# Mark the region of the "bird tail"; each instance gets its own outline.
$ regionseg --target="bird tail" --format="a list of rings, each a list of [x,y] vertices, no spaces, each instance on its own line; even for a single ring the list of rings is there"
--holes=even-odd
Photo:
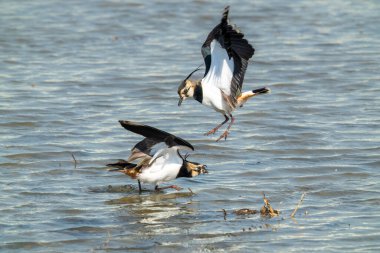
[[[257,95],[269,93],[271,90],[269,88],[265,87],[257,89],[251,91],[243,92],[237,99],[237,105],[240,107],[242,107],[245,102],[250,98]]]
[[[253,94],[254,92],[253,96],[260,94],[270,93],[268,92],[272,91],[268,88],[266,87],[262,87],[264,88],[261,88],[253,90],[252,91]]]
[[[118,160],[118,162],[110,164],[107,164],[108,167],[113,167],[113,169],[109,169],[108,171],[110,171],[114,172],[114,171],[123,173],[135,179],[140,170],[136,164],[130,163],[124,160]]]

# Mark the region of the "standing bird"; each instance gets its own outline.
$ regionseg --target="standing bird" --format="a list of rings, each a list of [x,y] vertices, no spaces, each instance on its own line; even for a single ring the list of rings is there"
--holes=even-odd
[[[147,183],[151,183],[155,185],[155,190],[157,191],[168,188],[173,188],[177,190],[181,189],[180,187],[173,185],[161,188],[157,187],[160,183],[173,180],[179,177],[194,177],[200,174],[208,173],[204,165],[186,160],[187,156],[183,158],[179,151],[180,149],[185,150],[194,150],[193,146],[188,142],[171,134],[147,125],[143,125],[133,122],[119,120],[120,124],[126,129],[130,131],[141,135],[145,137],[142,141],[138,142],[132,149],[128,161],[120,160],[116,163],[106,165],[117,169],[110,169],[110,171],[119,171],[129,176],[133,179],[137,179],[140,194],[142,190],[140,182]],[[141,159],[138,163],[131,163],[133,160]]]
[[[188,75],[178,88],[179,101],[177,106],[180,106],[183,100],[190,97],[224,115],[225,119],[222,123],[205,134],[207,135],[214,134],[219,128],[231,119],[230,123],[225,132],[216,140],[218,141],[223,138],[226,139],[234,120],[232,113],[236,107],[242,107],[245,102],[251,97],[260,94],[268,93],[271,90],[265,87],[241,93],[243,82],[249,59],[253,56],[255,50],[244,37],[244,34],[228,23],[229,5],[224,10],[221,21],[209,34],[201,49],[206,69],[204,76],[201,80],[190,80],[191,75],[200,68],[199,67]]]

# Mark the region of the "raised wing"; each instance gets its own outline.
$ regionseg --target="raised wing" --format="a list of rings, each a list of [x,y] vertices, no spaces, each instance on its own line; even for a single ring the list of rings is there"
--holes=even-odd
[[[161,141],[150,138],[144,138],[143,140],[139,142],[132,148],[131,153],[131,154],[128,159],[129,162],[140,158],[149,158],[153,157],[156,152],[161,149],[167,147],[167,145]]]
[[[194,150],[193,146],[188,142],[179,137],[175,136],[171,134],[153,127],[136,123],[137,122],[119,120],[120,124],[126,129],[137,134],[141,135],[145,137],[142,141],[138,142],[132,149],[132,153],[128,160],[131,161],[148,155],[152,157],[157,151],[165,147],[169,147],[178,146],[182,149],[189,149]]]
[[[239,31],[228,23],[229,5],[224,10],[221,22],[209,34],[201,49],[202,54],[205,62],[206,68],[204,77],[202,80],[202,84],[207,85],[213,85],[219,88],[228,96],[229,96],[234,105],[236,105],[236,98],[240,95],[246,69],[247,69],[248,61],[254,54],[254,48],[249,44],[247,40],[243,38],[244,34]]]

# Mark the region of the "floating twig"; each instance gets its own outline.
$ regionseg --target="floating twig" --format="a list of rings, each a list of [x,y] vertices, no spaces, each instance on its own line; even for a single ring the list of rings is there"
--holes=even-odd
[[[307,193],[303,193],[301,196],[301,197],[297,205],[294,210],[290,216],[291,217],[293,218],[295,215],[298,209],[302,203],[304,198],[306,194]]]
[[[76,169],[77,166],[77,161],[73,153],[71,153],[71,155],[74,161],[74,165]]]
[[[222,209],[224,216],[224,220],[226,220],[227,214],[226,210],[224,209]]]

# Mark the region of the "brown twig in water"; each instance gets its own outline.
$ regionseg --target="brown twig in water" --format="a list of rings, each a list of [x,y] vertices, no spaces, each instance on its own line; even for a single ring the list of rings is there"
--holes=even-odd
[[[74,165],[76,169],[77,166],[77,161],[73,153],[71,153],[71,155],[74,161]]]
[[[303,193],[301,196],[301,197],[297,205],[294,210],[290,216],[291,217],[293,218],[295,215],[295,214],[302,203],[304,198],[306,194],[307,193]]]
[[[188,189],[192,195],[193,194],[195,193],[190,189],[192,188],[188,188]]]

